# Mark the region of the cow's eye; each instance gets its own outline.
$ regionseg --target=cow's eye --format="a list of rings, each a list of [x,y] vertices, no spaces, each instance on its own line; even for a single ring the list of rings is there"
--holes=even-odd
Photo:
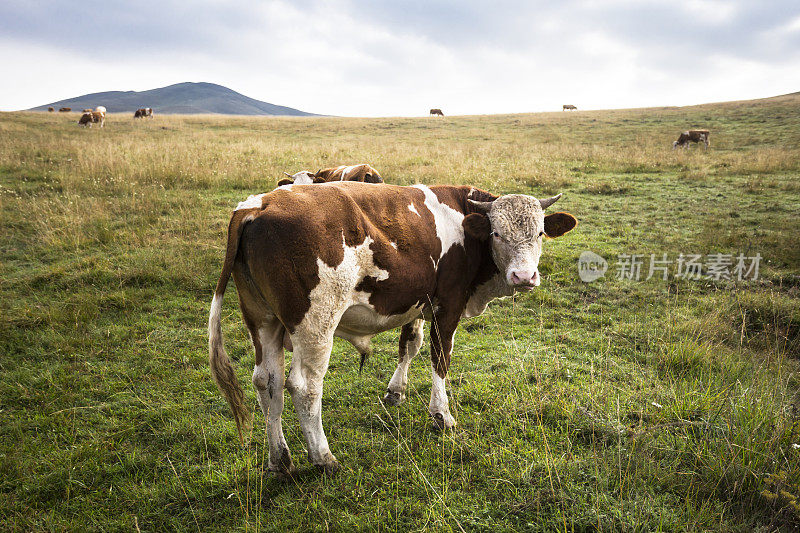
[[[539,236],[540,237],[542,237],[544,235],[544,231],[540,231]]]
[[[493,237],[500,239],[500,235],[497,231],[493,231],[492,233]]]

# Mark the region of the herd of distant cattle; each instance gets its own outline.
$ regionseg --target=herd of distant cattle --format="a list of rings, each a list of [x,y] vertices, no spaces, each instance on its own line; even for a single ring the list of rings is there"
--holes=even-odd
[[[83,109],[82,114],[78,122],[79,125],[86,127],[92,127],[93,124],[99,124],[99,127],[103,128],[107,111],[104,106],[99,106],[93,110],[91,109]],[[153,117],[153,108],[138,108],[134,114],[134,118],[138,118]],[[71,107],[60,107],[57,112],[66,113],[72,112]],[[52,107],[48,107],[48,112],[55,112],[55,108],[51,106]]]
[[[682,132],[677,140],[673,142],[673,150],[678,147],[685,149],[689,147],[690,143],[703,143],[706,149],[710,146],[710,134],[709,130],[687,130]],[[90,127],[94,124],[99,124],[99,127],[104,127],[106,108],[103,106],[99,106],[94,110],[88,109],[84,109],[82,115],[79,120],[78,124],[85,127]],[[138,118],[153,117],[153,108],[139,108],[134,113],[133,118]],[[442,110],[438,108],[433,108],[428,112],[432,116],[440,116],[444,117]],[[577,112],[577,106],[570,104],[564,104],[561,110],[566,111],[572,110]],[[57,110],[60,112],[70,112],[73,110],[69,107],[62,107]],[[48,112],[55,112],[55,107],[48,107]],[[317,177],[315,183],[320,182],[324,178]]]

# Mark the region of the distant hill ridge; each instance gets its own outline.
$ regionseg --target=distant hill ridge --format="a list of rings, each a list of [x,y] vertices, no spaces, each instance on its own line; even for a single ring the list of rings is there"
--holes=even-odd
[[[184,82],[160,88],[143,91],[113,91],[94,93],[46,104],[30,109],[32,111],[46,111],[48,107],[71,107],[74,111],[104,105],[108,112],[133,112],[140,107],[152,107],[157,114],[201,114],[262,115],[305,116],[320,116],[292,108],[273,104],[253,99],[220,85],[203,82]]]

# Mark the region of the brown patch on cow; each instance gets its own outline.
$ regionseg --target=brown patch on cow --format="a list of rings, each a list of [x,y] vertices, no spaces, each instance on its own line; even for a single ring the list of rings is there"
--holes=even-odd
[[[572,214],[564,212],[557,212],[545,216],[544,221],[544,231],[547,236],[553,238],[558,237],[570,231],[576,227],[578,222],[576,218]]]

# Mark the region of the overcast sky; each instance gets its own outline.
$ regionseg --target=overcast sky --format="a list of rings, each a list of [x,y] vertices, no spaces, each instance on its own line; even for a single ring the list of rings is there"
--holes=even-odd
[[[800,0],[571,0],[491,1],[451,0],[379,1],[357,0],[226,1],[2,0],[0,7],[0,57],[4,80],[0,85],[0,110],[17,110],[87,93],[111,90],[145,90],[190,80],[219,83],[253,98],[323,114],[362,116],[421,115],[434,106],[448,114],[475,114],[557,110],[566,102],[585,109],[675,105],[764,97],[800,91]]]

